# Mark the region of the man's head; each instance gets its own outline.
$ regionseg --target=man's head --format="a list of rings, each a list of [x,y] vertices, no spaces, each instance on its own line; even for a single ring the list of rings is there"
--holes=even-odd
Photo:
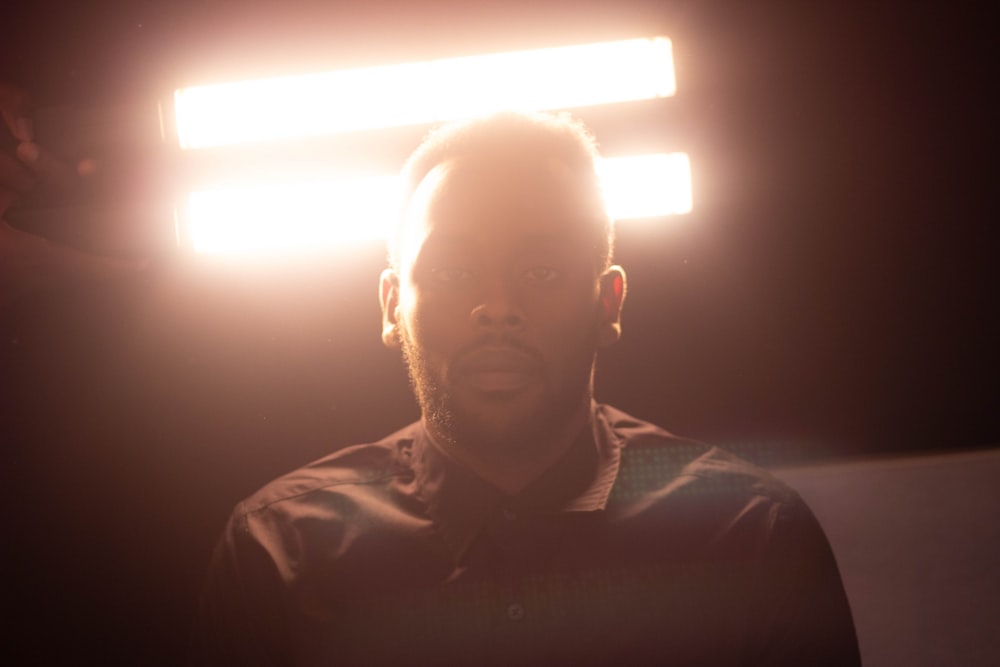
[[[448,126],[431,135],[408,161],[406,204],[389,250],[390,267],[382,275],[383,342],[402,349],[425,421],[434,435],[460,448],[517,449],[554,437],[589,406],[592,393],[592,372],[597,348],[616,342],[620,334],[619,316],[624,294],[624,273],[611,265],[611,225],[602,200],[594,163],[596,155],[593,139],[583,126],[566,116],[505,114]]]
[[[409,158],[403,170],[405,203],[409,204],[415,192],[429,172],[444,162],[464,156],[477,157],[484,160],[519,159],[526,162],[544,158],[552,158],[568,167],[581,181],[583,196],[591,197],[594,214],[591,219],[595,258],[601,271],[609,267],[613,251],[613,225],[605,210],[595,166],[599,157],[595,139],[585,125],[567,114],[528,114],[505,112],[488,117],[447,124],[430,133]],[[405,213],[400,218],[388,245],[388,258],[391,268],[398,268],[399,256],[406,219]]]

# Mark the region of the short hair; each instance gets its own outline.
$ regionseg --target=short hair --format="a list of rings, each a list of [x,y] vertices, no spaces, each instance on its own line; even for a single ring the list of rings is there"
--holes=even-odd
[[[468,155],[479,157],[525,157],[531,159],[549,157],[557,159],[582,178],[595,195],[595,202],[599,207],[595,220],[595,262],[600,272],[610,266],[613,249],[614,229],[603,203],[596,166],[599,155],[595,136],[584,123],[567,113],[519,112],[505,111],[482,117],[449,123],[432,130],[410,156],[403,169],[403,193],[402,208],[395,227],[388,240],[388,262],[391,267],[398,268],[399,250],[405,222],[405,211],[410,199],[422,181],[434,167],[452,159]]]

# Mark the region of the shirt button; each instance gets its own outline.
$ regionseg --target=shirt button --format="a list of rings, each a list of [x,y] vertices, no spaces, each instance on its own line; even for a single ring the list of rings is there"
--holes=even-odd
[[[507,615],[510,621],[521,621],[525,616],[525,609],[522,604],[516,602],[508,605],[507,610]]]
[[[517,518],[517,514],[513,511],[506,508],[502,510],[503,517],[507,520],[513,520]]]

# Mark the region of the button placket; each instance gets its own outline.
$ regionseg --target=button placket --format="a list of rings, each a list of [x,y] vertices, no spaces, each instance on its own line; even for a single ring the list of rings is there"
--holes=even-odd
[[[507,583],[506,600],[498,611],[510,624],[518,624],[525,620],[527,612],[523,599],[522,581],[529,558],[530,545],[526,544],[524,532],[528,527],[520,515],[510,506],[500,508],[489,525],[488,531],[501,557],[499,564]]]

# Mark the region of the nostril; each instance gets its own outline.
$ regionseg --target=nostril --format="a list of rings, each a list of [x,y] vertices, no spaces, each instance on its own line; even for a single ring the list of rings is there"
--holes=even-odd
[[[472,320],[479,326],[487,327],[492,326],[493,322],[488,310],[483,304],[475,308],[472,312]]]
[[[471,314],[472,320],[477,327],[487,328],[491,329],[496,328],[506,329],[511,328],[519,328],[523,326],[524,320],[523,315],[515,310],[510,309],[505,307],[501,308],[492,308],[486,304],[482,304],[474,309]]]

